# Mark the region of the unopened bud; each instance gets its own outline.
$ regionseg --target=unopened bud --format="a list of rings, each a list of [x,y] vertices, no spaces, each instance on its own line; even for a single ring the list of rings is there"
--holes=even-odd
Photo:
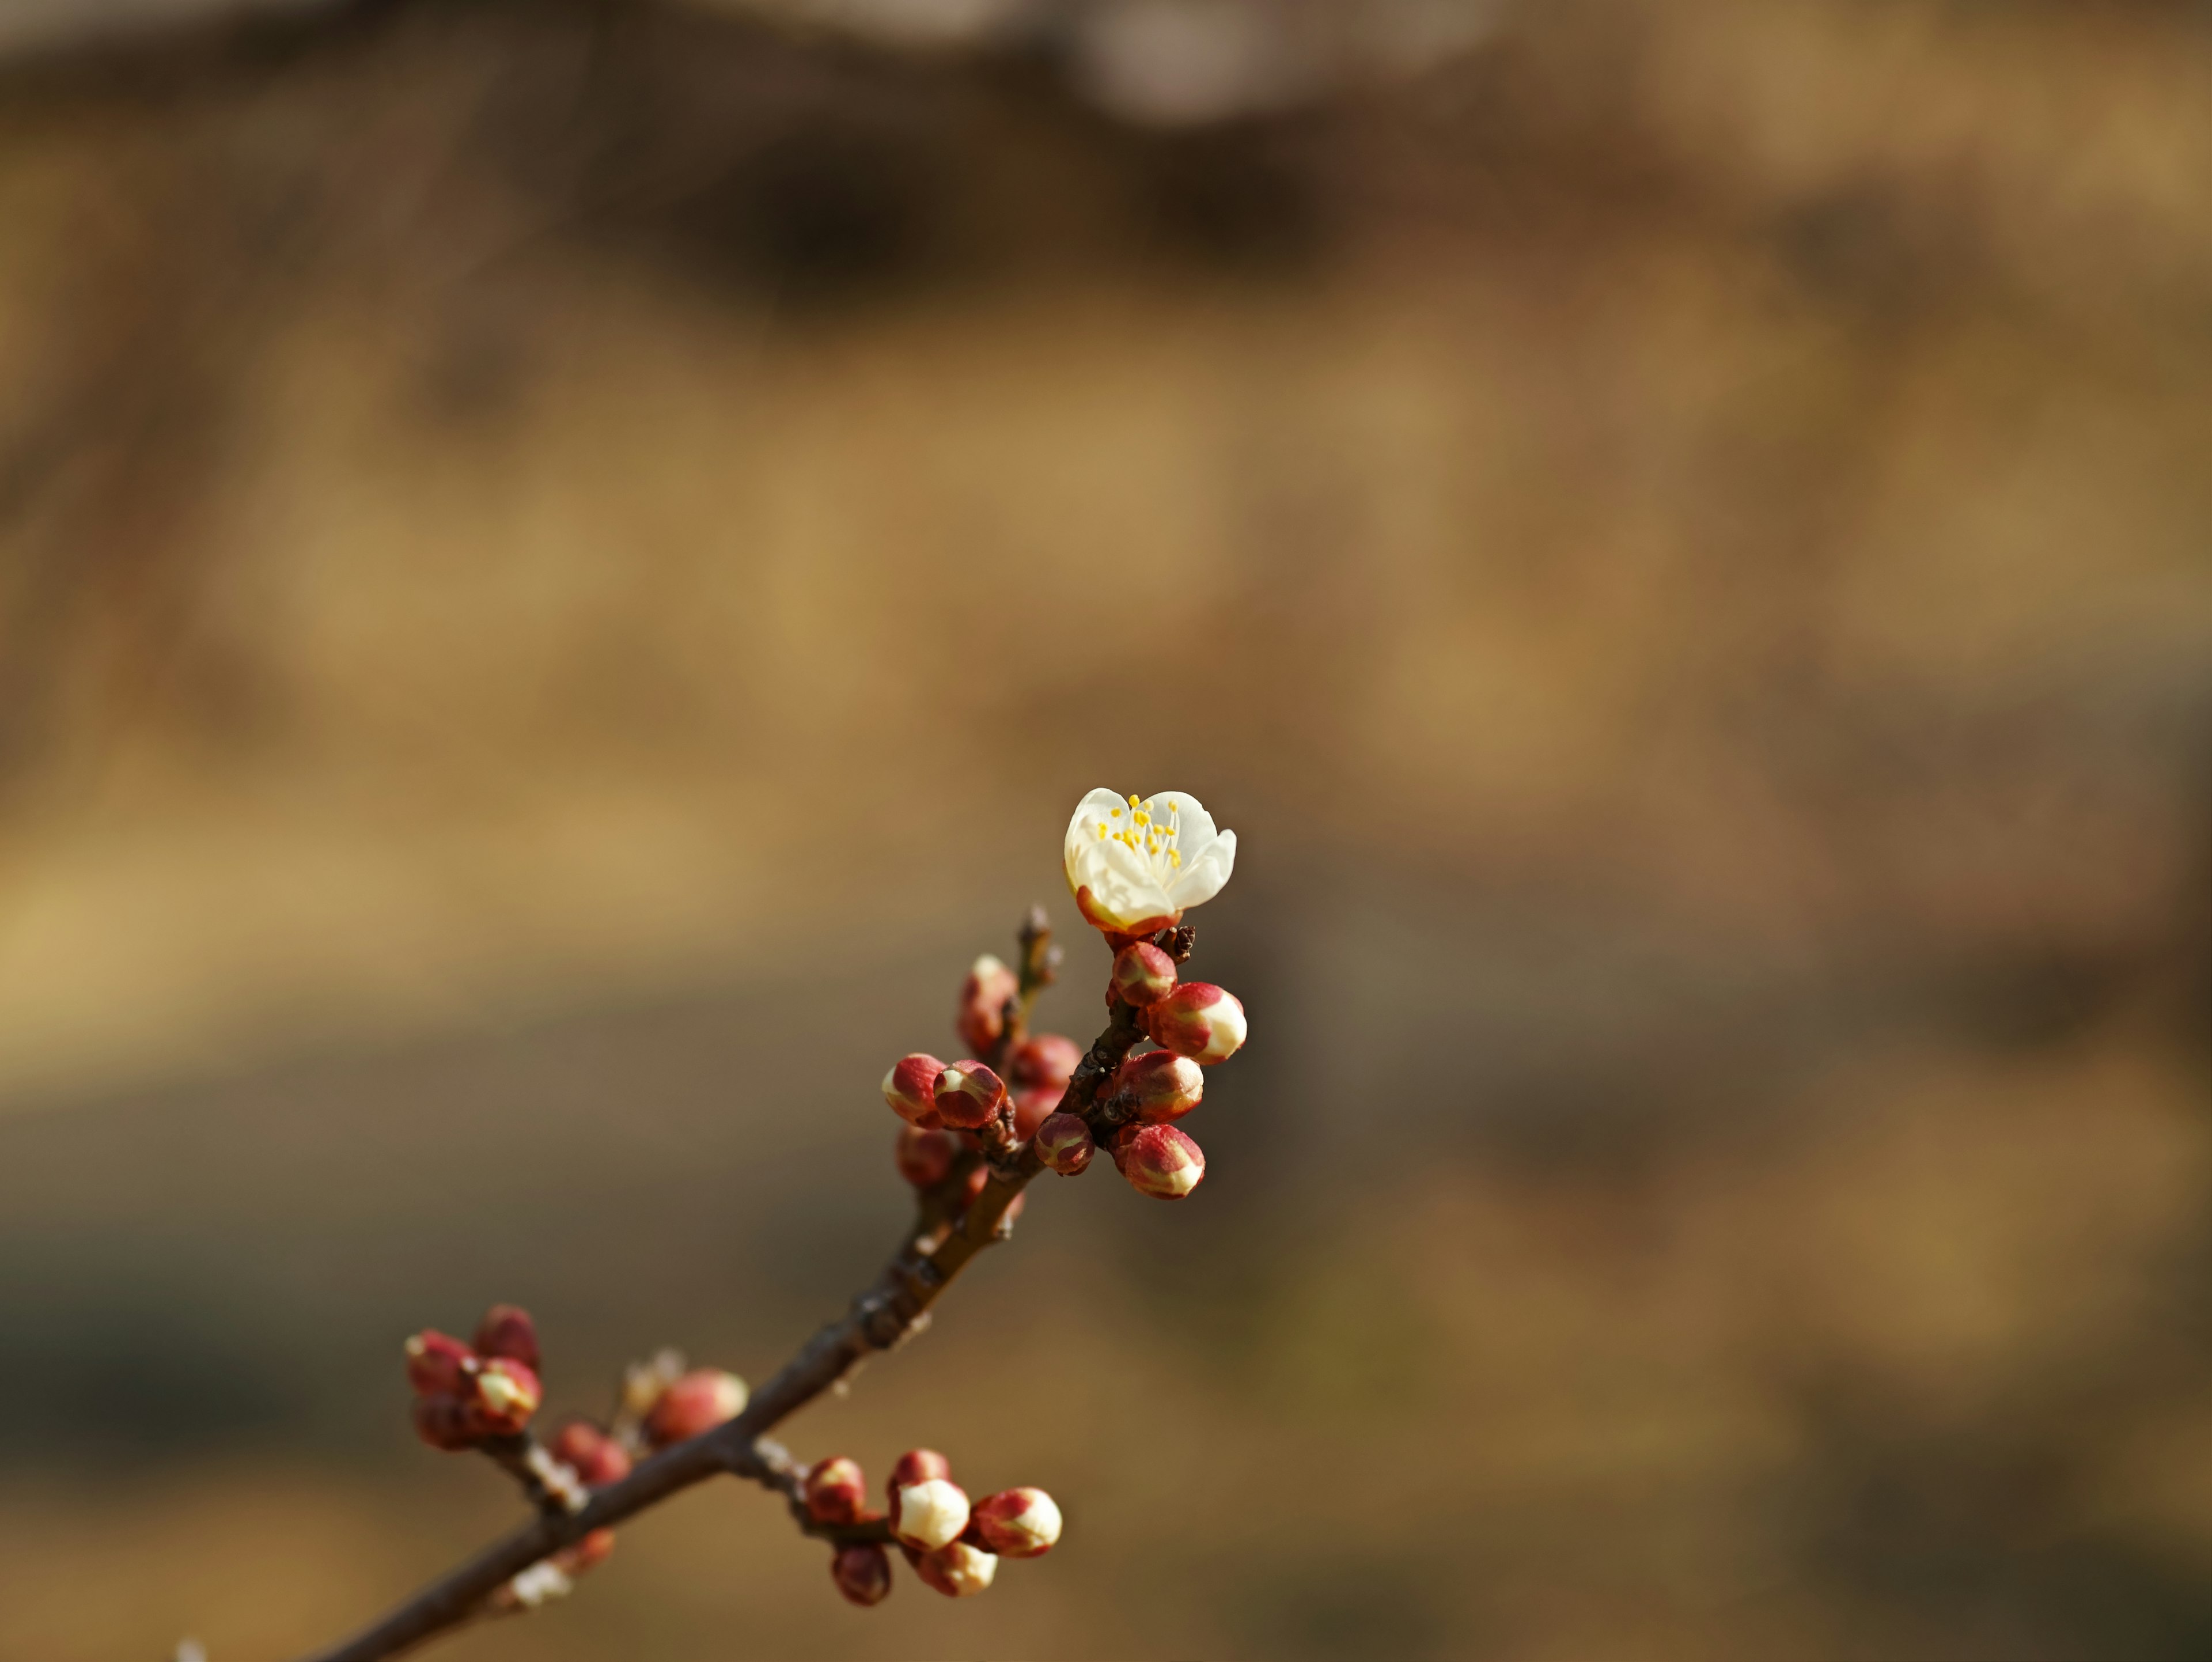
[[[473,1348],[483,1357],[504,1357],[537,1372],[541,1367],[539,1345],[532,1318],[526,1310],[511,1304],[498,1304],[489,1308],[477,1330]]]
[[[1165,1122],[1178,1118],[1195,1107],[1202,1099],[1205,1071],[1195,1061],[1163,1049],[1127,1059],[1116,1072],[1112,1088],[1116,1094],[1125,1095],[1146,1121]]]
[[[1018,993],[1018,982],[1014,973],[994,955],[986,954],[977,958],[963,984],[956,1026],[961,1038],[972,1051],[987,1050],[1005,1034],[1004,1006]]]
[[[404,1347],[410,1385],[418,1396],[459,1396],[464,1391],[467,1378],[474,1372],[477,1359],[471,1348],[460,1341],[435,1330],[425,1330],[409,1337]]]
[[[856,1461],[841,1455],[820,1461],[809,1470],[804,1482],[804,1495],[809,1515],[819,1523],[848,1524],[858,1521],[866,1505],[866,1495],[865,1475]]]
[[[480,1433],[468,1406],[457,1396],[434,1395],[418,1397],[413,1405],[413,1422],[419,1438],[431,1447],[447,1452],[456,1452],[474,1446]]]
[[[888,1555],[880,1545],[856,1544],[842,1548],[833,1556],[830,1568],[833,1581],[842,1596],[854,1604],[868,1607],[878,1603],[891,1591],[891,1571]]]
[[[985,1166],[979,1165],[970,1169],[963,1183],[960,1200],[963,1208],[971,1205],[981,1195],[987,1185],[990,1173]]]
[[[901,1176],[917,1189],[931,1189],[944,1181],[963,1147],[957,1135],[947,1129],[927,1129],[910,1125],[902,1127],[895,1147],[895,1162]]]
[[[1025,1141],[1032,1137],[1043,1121],[1057,1109],[1065,1093],[1065,1087],[1054,1087],[1018,1089],[1013,1093],[1013,1133],[1017,1141]]]
[[[685,1372],[685,1359],[680,1351],[665,1348],[644,1362],[632,1363],[625,1370],[622,1388],[623,1412],[632,1419],[643,1420],[666,1390]]]
[[[902,1118],[917,1126],[933,1127],[939,1123],[933,1099],[935,1081],[945,1065],[937,1058],[925,1053],[913,1053],[894,1063],[883,1080],[882,1091],[886,1103]]]
[[[1139,1191],[1160,1198],[1178,1199],[1188,1196],[1204,1179],[1205,1159],[1198,1145],[1184,1133],[1170,1125],[1146,1124],[1138,1128],[1123,1149],[1121,1165],[1124,1176]]]
[[[954,1540],[968,1525],[970,1508],[964,1491],[947,1478],[938,1477],[899,1488],[891,1519],[892,1532],[902,1541],[925,1551],[933,1550]]]
[[[1121,1127],[1114,1132],[1107,1145],[1108,1153],[1117,1171],[1126,1174],[1126,1160],[1127,1151],[1139,1131],[1145,1128],[1141,1123],[1133,1123]]]
[[[915,1562],[917,1575],[933,1589],[949,1597],[958,1598],[980,1593],[991,1586],[998,1563],[997,1556],[960,1540],[925,1554]]]
[[[895,1464],[886,1481],[885,1492],[892,1517],[896,1518],[900,1489],[931,1480],[950,1478],[952,1468],[948,1458],[933,1450],[916,1448],[902,1454]]]
[[[1018,1089],[1064,1088],[1081,1060],[1084,1051],[1073,1039],[1055,1032],[1032,1036],[1013,1051],[1008,1062],[1010,1082]]]
[[[1040,1159],[1048,1169],[1066,1177],[1078,1175],[1088,1166],[1096,1151],[1096,1143],[1086,1124],[1079,1116],[1057,1112],[1048,1117],[1035,1133],[1034,1146]]]
[[[982,1546],[996,1555],[1021,1558],[1042,1555],[1060,1539],[1062,1525],[1061,1513],[1050,1495],[1038,1488],[1020,1487],[997,1493],[975,1504],[972,1510],[972,1526]]]
[[[549,1446],[552,1455],[574,1470],[579,1479],[588,1487],[602,1487],[622,1480],[632,1469],[632,1458],[625,1447],[592,1422],[577,1417],[563,1423]]]
[[[664,1447],[696,1436],[736,1416],[744,1409],[749,1395],[744,1380],[724,1371],[710,1368],[694,1370],[671,1384],[653,1405],[645,1422],[647,1440],[656,1447]]]
[[[523,1364],[501,1356],[484,1362],[474,1376],[474,1394],[470,1404],[474,1416],[481,1428],[489,1434],[507,1434],[524,1429],[541,1403],[542,1389],[534,1372]]]
[[[1174,990],[1178,980],[1176,961],[1166,953],[1148,941],[1136,941],[1119,949],[1113,962],[1109,983],[1112,992],[1124,1002],[1141,1008],[1155,1005]]]
[[[1218,1062],[1234,1053],[1246,1040],[1248,1028],[1242,1002],[1217,985],[1200,983],[1182,984],[1147,1012],[1147,1028],[1151,1037],[1164,1048],[1206,1065]]]
[[[958,1062],[945,1068],[935,1077],[933,1101],[938,1113],[946,1125],[965,1129],[976,1129],[989,1123],[995,1117],[1006,1098],[1004,1085],[994,1072],[977,1061]]]
[[[611,1554],[615,1545],[615,1533],[611,1528],[600,1528],[589,1532],[579,1541],[553,1555],[550,1561],[571,1577],[578,1576],[594,1568]]]

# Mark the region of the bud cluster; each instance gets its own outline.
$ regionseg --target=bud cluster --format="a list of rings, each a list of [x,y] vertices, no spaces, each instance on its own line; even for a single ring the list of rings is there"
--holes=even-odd
[[[801,1488],[802,1502],[811,1521],[831,1528],[875,1524],[884,1529],[923,1583],[946,1597],[969,1597],[992,1586],[1000,1558],[1040,1557],[1056,1543],[1061,1532],[1061,1514],[1050,1496],[1040,1488],[1019,1488],[999,1492],[971,1504],[965,1491],[952,1481],[951,1462],[935,1451],[915,1448],[900,1456],[884,1485],[887,1514],[867,1508],[866,1477],[857,1462],[842,1455],[821,1460],[807,1471]],[[873,1605],[889,1595],[892,1579],[889,1555],[882,1545],[866,1541],[842,1543],[831,1558],[831,1578],[841,1593],[855,1604]]]
[[[1205,1156],[1196,1141],[1174,1123],[1199,1106],[1205,1094],[1206,1068],[1231,1056],[1245,1041],[1248,1025],[1241,1001],[1218,985],[1179,981],[1178,959],[1188,953],[1191,933],[1182,928],[1148,938],[1107,934],[1115,949],[1107,994],[1109,1007],[1126,1008],[1143,1034],[1156,1048],[1125,1056],[1089,1110],[1054,1111],[1038,1124],[1032,1142],[1042,1164],[1061,1175],[1074,1176],[1087,1168],[1103,1141],[1116,1170],[1139,1191],[1158,1198],[1178,1199],[1191,1194],[1206,1175]]]
[[[492,1439],[515,1436],[526,1428],[543,1400],[538,1372],[541,1356],[533,1325],[526,1311],[502,1304],[489,1310],[470,1344],[433,1329],[410,1336],[405,1344],[408,1379],[415,1393],[414,1420],[418,1434],[431,1446],[451,1452],[474,1448]]]

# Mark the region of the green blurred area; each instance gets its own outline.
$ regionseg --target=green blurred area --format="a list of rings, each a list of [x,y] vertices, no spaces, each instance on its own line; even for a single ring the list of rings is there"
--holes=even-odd
[[[1504,12],[1480,46],[1418,74],[1187,130],[1132,127],[1085,103],[1048,50],[908,56],[730,17],[577,3],[362,5],[0,66],[0,1655],[282,1657],[352,1627],[514,1518],[497,1475],[420,1448],[406,1428],[398,1338],[516,1299],[539,1315],[556,1407],[601,1407],[623,1361],[669,1342],[760,1379],[870,1275],[905,1221],[875,1081],[895,1055],[945,1046],[960,975],[1043,899],[1070,947],[1046,1024],[1087,1038],[1106,962],[1060,886],[1060,829],[1085,788],[1188,789],[1241,837],[1238,875],[1201,913],[1196,972],[1244,998],[1254,1032],[1191,1121],[1210,1174],[1187,1204],[1144,1201],[1105,1171],[1039,1184],[1012,1246],[982,1258],[927,1333],[787,1428],[802,1458],[942,1447],[971,1489],[1041,1483],[1067,1513],[1066,1543],[976,1599],[849,1610],[775,1504],[723,1484],[639,1521],[572,1601],[452,1641],[455,1656],[2182,1659],[2212,1647],[2212,38],[2200,8],[1587,3]]]

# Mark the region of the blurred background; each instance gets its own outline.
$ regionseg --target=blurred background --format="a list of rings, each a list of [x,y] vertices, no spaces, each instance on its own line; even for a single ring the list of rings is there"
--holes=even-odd
[[[512,1298],[538,1312],[556,1407],[601,1409],[622,1361],[667,1343],[760,1379],[872,1271],[905,1219],[876,1081],[896,1054],[947,1046],[959,977],[1042,899],[1070,947],[1043,1024],[1088,1038],[1107,959],[1060,886],[1060,835],[1085,788],[1189,789],[1242,837],[1237,880],[1201,913],[1197,972],[1244,997],[1255,1033],[1193,1121],[1211,1176],[1188,1206],[1052,1178],[927,1336],[787,1427],[801,1457],[943,1447],[972,1489],[1039,1482],[1066,1509],[1066,1543],[980,1600],[848,1608],[775,1504],[721,1484],[650,1514],[568,1604],[451,1641],[455,1658],[2186,1659],[2212,1653],[2212,23],[2203,4],[1657,0],[415,0],[228,9],[185,0],[0,3],[0,1655],[279,1659],[339,1635],[519,1515],[498,1475],[412,1441],[398,1343]]]

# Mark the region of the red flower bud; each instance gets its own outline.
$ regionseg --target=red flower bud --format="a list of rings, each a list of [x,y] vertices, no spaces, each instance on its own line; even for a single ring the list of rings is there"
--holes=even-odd
[[[742,1410],[749,1396],[744,1381],[726,1372],[709,1368],[690,1371],[667,1387],[647,1416],[644,1429],[647,1440],[655,1448],[665,1447],[702,1434],[732,1418]]]
[[[632,1470],[632,1459],[627,1449],[595,1423],[582,1418],[571,1418],[560,1428],[549,1446],[553,1456],[572,1468],[586,1487],[603,1487],[619,1481]]]
[[[524,1429],[540,1404],[543,1391],[535,1373],[522,1363],[501,1356],[483,1362],[473,1377],[474,1396],[466,1399],[475,1424],[486,1434],[509,1434]]]
[[[481,1356],[509,1358],[536,1372],[541,1366],[539,1346],[532,1319],[526,1310],[510,1304],[498,1304],[489,1308],[477,1330],[473,1347]]]
[[[1032,1137],[1044,1120],[1057,1109],[1065,1093],[1065,1087],[1056,1087],[1019,1089],[1013,1093],[1014,1110],[1013,1131],[1017,1141],[1025,1141]]]
[[[1086,1124],[1079,1116],[1056,1112],[1045,1120],[1035,1135],[1034,1144],[1039,1157],[1048,1169],[1065,1176],[1078,1175],[1088,1166],[1096,1151],[1095,1141]]]
[[[983,1547],[996,1555],[1022,1558],[1042,1555],[1058,1541],[1062,1529],[1061,1513],[1050,1495],[1040,1488],[1024,1487],[1000,1492],[977,1503],[973,1508],[971,1529]]]
[[[428,1395],[417,1397],[413,1405],[413,1422],[419,1438],[431,1447],[447,1452],[456,1452],[472,1447],[480,1436],[470,1409],[457,1395]]]
[[[955,1027],[971,1051],[987,1050],[1005,1034],[1004,1006],[1018,993],[1018,981],[1013,972],[994,955],[978,957],[963,983]]]
[[[891,1591],[891,1572],[888,1555],[880,1545],[856,1544],[840,1549],[832,1557],[830,1568],[834,1584],[845,1598],[858,1605],[871,1606],[880,1602]]]
[[[1242,1003],[1218,986],[1202,983],[1182,984],[1146,1013],[1147,1029],[1153,1040],[1165,1049],[1204,1064],[1216,1063],[1234,1053],[1246,1041],[1247,1022]]]
[[[1112,1081],[1115,1093],[1126,1094],[1136,1106],[1142,1119],[1164,1123],[1178,1118],[1199,1105],[1204,1088],[1205,1071],[1196,1062],[1164,1049],[1125,1060]]]
[[[960,1203],[963,1209],[973,1203],[981,1195],[989,1178],[989,1172],[984,1166],[978,1165],[970,1170],[963,1185]]]
[[[964,1491],[948,1478],[937,1477],[902,1487],[896,1493],[889,1525],[898,1540],[925,1552],[934,1550],[956,1539],[967,1526],[971,1511]]]
[[[848,1524],[860,1520],[866,1499],[865,1476],[860,1464],[848,1457],[829,1458],[811,1466],[805,1480],[804,1495],[810,1516],[819,1523]]]
[[[603,1562],[612,1551],[616,1541],[612,1528],[600,1528],[589,1532],[579,1541],[553,1555],[551,1561],[570,1576],[580,1575]]]
[[[951,1471],[951,1463],[946,1457],[933,1450],[918,1448],[910,1450],[901,1455],[887,1477],[885,1491],[891,1516],[895,1520],[898,1508],[898,1495],[902,1488],[934,1479],[949,1478]]]
[[[404,1346],[410,1384],[419,1397],[460,1396],[477,1366],[476,1353],[460,1341],[435,1330],[425,1330],[409,1337]]]
[[[894,1063],[883,1080],[882,1090],[885,1101],[901,1117],[917,1126],[933,1127],[939,1123],[933,1100],[934,1085],[945,1065],[939,1059],[925,1053],[914,1053]]]
[[[1063,1090],[1085,1054],[1073,1040],[1056,1032],[1033,1036],[1014,1050],[1008,1062],[1011,1083],[1018,1088]]]
[[[945,1180],[963,1148],[957,1135],[946,1129],[925,1129],[910,1124],[902,1128],[895,1149],[895,1161],[901,1177],[918,1189],[932,1188]]]
[[[1174,959],[1148,941],[1138,941],[1123,947],[1115,954],[1110,974],[1111,991],[1125,1003],[1141,1008],[1155,1005],[1176,988],[1177,969]]]
[[[951,1064],[936,1076],[933,1101],[938,1112],[945,1125],[974,1129],[991,1123],[1006,1100],[1006,1092],[998,1075],[982,1063],[970,1060]]]
[[[1192,1139],[1172,1125],[1146,1124],[1139,1127],[1121,1151],[1121,1169],[1133,1188],[1155,1197],[1174,1199],[1184,1197],[1198,1186],[1205,1176],[1204,1154]]]
[[[914,1563],[918,1575],[931,1588],[948,1597],[959,1598],[979,1593],[991,1586],[997,1566],[997,1557],[963,1541],[956,1540],[939,1549],[922,1554]]]

